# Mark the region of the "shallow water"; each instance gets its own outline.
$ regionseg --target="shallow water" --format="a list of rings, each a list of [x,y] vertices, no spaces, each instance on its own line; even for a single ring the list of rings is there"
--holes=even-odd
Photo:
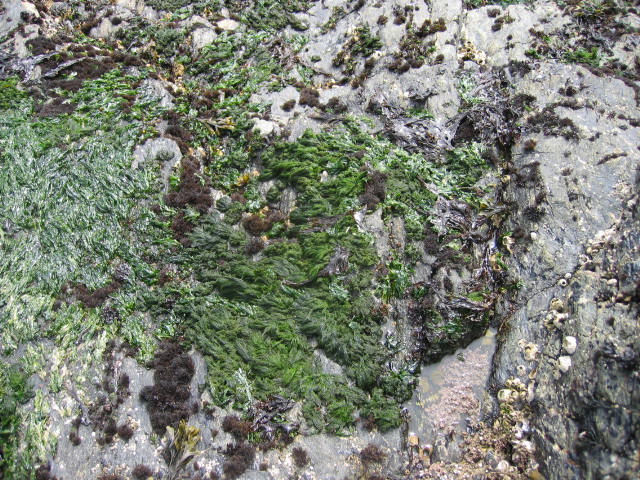
[[[440,362],[422,368],[417,387],[412,398],[406,405],[409,415],[409,445],[433,445],[440,436],[445,436],[464,431],[468,420],[477,420],[486,383],[490,370],[491,361],[495,348],[495,330],[491,329],[482,337],[477,339],[465,348],[458,349],[454,354],[444,357]]]

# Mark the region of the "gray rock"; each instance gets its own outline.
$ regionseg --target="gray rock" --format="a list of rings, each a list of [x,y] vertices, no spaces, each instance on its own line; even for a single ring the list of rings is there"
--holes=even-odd
[[[17,0],[6,0],[3,4],[3,8],[0,15],[0,42],[2,42],[8,38],[10,34],[14,32],[23,22],[23,20],[21,16],[23,12],[34,15],[38,18],[40,16],[35,6],[29,2]]]
[[[70,424],[66,424],[58,442],[56,460],[53,464],[52,473],[61,478],[73,478],[79,480],[87,480],[95,478],[103,473],[101,465],[124,467],[129,475],[129,470],[142,463],[155,470],[164,469],[164,462],[158,454],[157,447],[151,440],[152,429],[145,405],[140,400],[140,391],[144,386],[153,384],[153,372],[142,367],[133,359],[124,358],[121,371],[129,376],[131,394],[119,408],[117,422],[118,426],[126,422],[133,428],[134,436],[126,442],[117,437],[113,444],[100,447],[96,442],[97,434],[92,431],[92,425],[80,426],[78,434],[82,440],[78,446],[72,445],[69,439]],[[104,473],[112,473],[109,469]]]
[[[540,2],[532,5],[511,5],[502,12],[500,16],[509,18],[509,22],[502,23],[500,29],[495,31],[492,27],[496,22],[496,17],[488,17],[488,11],[496,7],[492,5],[469,11],[461,28],[461,34],[463,38],[484,54],[487,64],[494,66],[506,65],[510,61],[523,61],[527,60],[525,52],[529,47],[531,39],[530,29],[538,30],[546,34],[555,33],[565,27],[569,20],[555,4],[550,2]],[[507,50],[506,45],[510,45]]]
[[[134,152],[134,159],[132,163],[132,168],[138,168],[146,163],[156,161],[161,162],[161,178],[164,186],[164,190],[167,191],[169,187],[169,178],[173,169],[177,163],[181,160],[182,156],[180,149],[176,142],[167,138],[148,139],[144,144],[137,147]]]
[[[260,119],[254,120],[254,125],[253,130],[259,132],[261,135],[266,137],[272,135],[279,135],[280,131],[279,125],[275,122]]]
[[[206,46],[213,43],[217,37],[217,33],[213,29],[205,27],[194,29],[192,36],[192,45],[194,52],[197,52]]]
[[[226,31],[234,31],[238,29],[240,25],[237,21],[230,19],[224,19],[217,22],[216,25],[219,29]]]
[[[91,29],[90,34],[91,37],[103,39],[110,37],[116,29],[109,19],[105,17],[101,21],[99,25]]]
[[[157,101],[160,107],[169,109],[174,107],[174,98],[166,89],[160,80],[152,79],[145,79],[139,88],[142,101]]]
[[[512,270],[525,285],[507,332],[500,336],[494,362],[491,385],[498,389],[517,374],[519,364],[531,361],[536,366],[535,375],[528,378],[529,388],[536,402],[536,414],[531,418],[533,442],[542,460],[540,467],[546,479],[620,477],[632,470],[637,448],[638,417],[628,410],[638,399],[633,370],[624,372],[628,346],[640,344],[637,328],[637,303],[629,303],[617,284],[608,280],[621,276],[635,286],[640,278],[639,270],[634,265],[640,243],[637,213],[633,213],[637,200],[640,156],[634,146],[640,133],[639,128],[616,119],[617,115],[636,117],[638,112],[633,90],[615,79],[594,76],[580,67],[552,64],[542,64],[518,82],[518,88],[536,97],[539,108],[559,102],[558,91],[570,81],[580,85],[576,98],[578,108],[556,107],[550,111],[575,126],[576,139],[536,134],[535,152],[517,154],[514,161],[520,180],[510,187],[509,196],[518,206],[510,228],[535,233],[516,242],[509,263]],[[538,345],[541,352],[535,357],[524,358],[523,342]],[[544,321],[555,317],[562,317],[562,321]],[[535,172],[523,179],[532,168]]]

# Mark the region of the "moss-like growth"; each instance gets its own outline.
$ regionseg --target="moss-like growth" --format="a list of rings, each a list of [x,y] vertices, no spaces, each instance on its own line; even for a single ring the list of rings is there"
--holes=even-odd
[[[365,448],[361,450],[360,454],[360,458],[363,464],[368,465],[375,463],[379,463],[383,461],[386,457],[386,455],[382,449],[378,446],[374,444],[368,444]]]
[[[125,423],[118,426],[117,429],[118,436],[125,441],[129,440],[133,437],[134,433],[134,432],[133,428],[129,425]]]
[[[319,98],[319,91],[313,88],[303,88],[300,93],[299,104],[308,106],[315,107],[320,105]]]
[[[282,104],[281,106],[282,110],[286,111],[287,112],[291,111],[295,106],[296,105],[296,101],[294,99],[290,99]]]
[[[248,421],[243,421],[238,417],[234,415],[228,415],[223,419],[222,426],[223,431],[231,434],[236,440],[241,441],[246,440],[247,437],[252,430],[252,423]]]
[[[310,463],[310,459],[308,453],[306,450],[300,447],[295,447],[292,451],[292,455],[294,463],[298,468],[303,468]]]
[[[134,479],[139,480],[146,480],[154,475],[154,471],[148,466],[141,464],[137,464],[132,471],[132,475]]]
[[[229,444],[224,452],[228,457],[223,465],[223,469],[226,478],[233,479],[237,478],[249,468],[250,468],[255,458],[255,447],[245,443],[238,443],[234,444]]]
[[[19,445],[20,418],[17,410],[19,405],[26,402],[33,395],[27,384],[27,376],[17,368],[0,361],[0,475],[4,478],[18,478],[17,471],[20,465],[26,459],[21,459],[18,449]],[[27,465],[20,466],[27,467]]]

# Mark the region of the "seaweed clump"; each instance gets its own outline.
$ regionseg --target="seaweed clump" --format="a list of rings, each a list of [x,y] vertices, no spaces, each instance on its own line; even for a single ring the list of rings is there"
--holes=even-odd
[[[365,192],[360,197],[360,202],[364,205],[366,205],[368,210],[374,210],[379,203],[384,201],[386,196],[385,187],[386,175],[381,172],[374,171],[371,174],[365,185]]]
[[[242,420],[236,415],[228,415],[223,419],[222,426],[223,431],[231,434],[237,441],[245,440],[250,432],[253,430],[251,422]]]
[[[122,285],[121,281],[113,280],[103,287],[98,288],[92,291],[83,284],[76,285],[73,292],[75,297],[87,307],[92,308],[102,305],[107,299],[111,295],[117,291]]]
[[[198,161],[192,158],[183,158],[181,162],[181,170],[180,180],[177,191],[171,192],[166,195],[164,199],[167,205],[176,208],[183,208],[188,206],[192,206],[201,213],[205,213],[213,204],[213,200],[209,192],[210,183],[204,176],[200,175],[200,165]]]
[[[119,437],[126,441],[130,440],[133,436],[134,435],[134,431],[133,429],[130,425],[126,424],[122,424],[117,427],[117,433]]]
[[[235,479],[241,475],[249,468],[250,468],[255,458],[255,447],[246,443],[237,443],[233,444],[228,444],[224,452],[228,457],[224,463],[223,468],[226,478]]]
[[[286,101],[281,105],[282,110],[286,112],[292,111],[296,104],[296,100],[295,99],[291,99]]]
[[[306,105],[312,107],[318,107],[320,104],[319,97],[319,93],[317,89],[307,87],[302,89],[300,93],[299,104],[302,105]]]
[[[180,181],[176,190],[166,194],[164,200],[167,205],[175,208],[184,209],[188,207],[193,208],[202,214],[206,212],[213,204],[213,199],[210,194],[210,190],[211,180],[200,174],[200,164],[198,160],[192,158],[184,157],[181,161],[181,168]],[[189,245],[190,241],[187,236],[192,231],[194,226],[192,222],[188,219],[183,209],[174,218],[172,222],[171,227],[177,239],[184,245]]]
[[[163,435],[167,426],[177,427],[180,420],[186,420],[193,412],[193,405],[189,403],[191,394],[189,388],[191,380],[195,371],[193,360],[184,350],[180,344],[170,341],[163,341],[158,348],[153,361],[154,373],[154,385],[144,387],[140,394],[141,399],[146,403],[153,431],[159,435]]]
[[[424,35],[421,35],[421,30],[416,30],[410,27],[400,41],[399,50],[394,55],[394,60],[387,67],[389,70],[400,74],[405,72],[412,68],[418,68],[422,67],[430,56],[435,50],[435,41],[423,41]]]
[[[264,168],[258,181],[274,181],[280,190],[291,189],[297,192],[296,208],[280,221],[265,211],[262,203],[251,208],[261,214],[242,212],[249,205],[236,202],[239,215],[247,219],[244,232],[227,223],[228,211],[223,220],[214,214],[204,217],[192,236],[192,246],[188,251],[190,264],[200,266],[195,273],[200,284],[190,301],[177,301],[174,311],[185,320],[187,336],[207,358],[214,403],[222,405],[228,404],[255,405],[256,401],[270,401],[276,396],[304,401],[303,411],[310,425],[317,431],[339,432],[355,424],[357,406],[368,404],[374,390],[377,399],[370,409],[375,418],[388,418],[377,428],[388,429],[400,423],[398,403],[410,393],[408,377],[386,370],[381,361],[385,354],[379,339],[381,334],[379,319],[370,315],[376,300],[372,297],[373,269],[379,259],[369,238],[358,231],[352,213],[357,208],[367,182],[372,176],[381,182],[383,177],[370,173],[365,164],[373,159],[362,149],[377,145],[376,140],[354,128],[351,132],[324,134],[305,133],[298,141],[278,143],[261,153]],[[309,339],[315,339],[329,358],[343,365],[356,386],[350,387],[344,378],[323,374],[314,363]],[[247,236],[246,227],[262,237],[260,258],[247,258],[247,252],[254,252],[253,240]],[[385,189],[372,183],[370,190],[379,203]],[[283,441],[289,434],[274,426]],[[225,428],[232,432],[235,423],[229,419]],[[263,221],[272,221],[267,231]]]
[[[154,471],[148,466],[141,464],[137,464],[132,471],[132,475],[134,479],[139,480],[146,480],[154,475]]]
[[[527,118],[528,130],[532,132],[541,132],[548,136],[561,136],[567,140],[579,140],[579,129],[571,119],[567,118],[561,118],[554,112],[554,106],[548,106],[543,110]]]
[[[379,463],[383,461],[386,457],[386,455],[382,449],[378,446],[373,444],[368,444],[360,453],[360,458],[363,464],[368,465],[374,463]]]
[[[292,455],[294,463],[298,468],[302,468],[309,464],[310,460],[308,453],[306,450],[300,447],[295,447],[292,451]]]

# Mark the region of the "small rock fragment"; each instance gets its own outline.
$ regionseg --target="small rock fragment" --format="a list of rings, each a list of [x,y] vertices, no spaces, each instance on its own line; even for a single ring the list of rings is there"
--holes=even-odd
[[[192,44],[194,51],[198,51],[214,42],[217,37],[215,31],[209,28],[199,28],[194,30],[192,34]]]
[[[575,337],[571,336],[566,336],[563,340],[563,348],[566,353],[570,355],[571,355],[576,352],[577,344],[577,340]]]
[[[217,22],[216,26],[222,30],[229,31],[234,31],[239,28],[239,24],[237,21],[230,19],[224,19]]]
[[[557,363],[558,370],[563,373],[565,373],[571,368],[572,362],[571,357],[567,356],[562,356],[558,358]]]

